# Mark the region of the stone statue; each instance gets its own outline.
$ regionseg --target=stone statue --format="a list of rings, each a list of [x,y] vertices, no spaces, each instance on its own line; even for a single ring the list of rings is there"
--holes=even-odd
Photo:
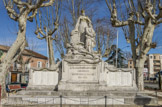
[[[95,34],[94,30],[92,26],[91,20],[86,16],[85,15],[84,11],[82,11],[82,14],[78,19],[75,27],[73,31],[72,29],[71,36],[71,44],[76,48],[84,50],[84,49],[91,53],[92,53],[92,51],[96,43],[95,40]]]
[[[67,44],[67,52],[65,60],[66,58],[69,59],[83,59],[81,60],[85,59],[90,62],[100,61],[101,57],[101,55],[94,51],[93,48],[94,48],[96,44],[96,39],[95,41],[96,34],[93,28],[91,20],[86,16],[85,15],[84,11],[82,11],[82,14],[78,19],[76,23],[76,25],[74,29],[73,29],[71,33],[71,37],[70,44]]]
[[[86,38],[86,48],[88,52],[92,53],[93,52],[93,48],[94,48],[96,44],[95,37],[96,35],[94,30],[93,29],[92,25],[90,23],[89,27],[87,27],[85,31],[86,31],[86,36],[85,34]]]

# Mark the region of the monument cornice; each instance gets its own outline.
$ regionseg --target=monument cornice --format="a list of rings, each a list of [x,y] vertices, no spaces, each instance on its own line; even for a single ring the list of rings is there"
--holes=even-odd
[[[74,60],[70,59],[68,61],[68,59],[64,59],[64,61],[69,62],[67,63],[78,64],[82,62],[85,62],[89,64],[98,64],[98,63],[103,61],[99,59],[94,60],[82,59],[77,60],[79,59],[75,60],[77,59]]]

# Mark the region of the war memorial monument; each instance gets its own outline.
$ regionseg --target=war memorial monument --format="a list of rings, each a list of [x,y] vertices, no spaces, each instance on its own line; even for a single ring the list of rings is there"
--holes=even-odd
[[[71,38],[70,43],[66,45],[67,51],[65,56],[60,63],[56,65],[55,69],[50,69],[46,68],[40,69],[31,69],[29,79],[29,84],[27,90],[18,92],[17,95],[21,97],[16,97],[19,102],[32,103],[37,103],[37,104],[45,102],[48,104],[60,104],[60,100],[62,104],[84,104],[95,105],[116,104],[136,104],[136,102],[141,102],[139,103],[144,104],[149,101],[149,103],[157,103],[155,99],[151,97],[143,95],[139,93],[136,84],[135,73],[134,69],[122,68],[117,68],[112,65],[110,65],[102,60],[102,56],[96,52],[93,48],[94,48],[96,44],[95,37],[96,36],[91,20],[83,13],[78,19],[74,29],[71,32]],[[9,98],[12,104],[15,99],[14,96]]]

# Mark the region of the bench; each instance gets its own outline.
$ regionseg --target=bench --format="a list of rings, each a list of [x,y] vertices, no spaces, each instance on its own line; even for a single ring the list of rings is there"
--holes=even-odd
[[[20,84],[11,84],[13,85],[8,85],[9,92],[14,92],[12,91],[16,92],[23,89],[23,87],[22,89]]]

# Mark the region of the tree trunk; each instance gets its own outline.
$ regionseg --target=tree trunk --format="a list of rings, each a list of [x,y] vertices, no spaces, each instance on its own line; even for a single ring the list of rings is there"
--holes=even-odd
[[[144,68],[145,58],[140,58],[136,60],[136,67],[135,65],[136,73],[136,83],[139,90],[139,91],[143,91],[144,89],[144,85],[143,72]]]
[[[6,56],[4,60],[3,61],[1,70],[3,70],[0,73],[0,84],[2,88],[1,98],[3,98],[7,97],[6,92],[6,86],[5,81],[7,73],[12,63],[20,56],[22,52],[25,48],[26,43],[26,39],[25,35],[26,31],[26,19],[23,15],[23,17],[19,17],[19,30],[18,35],[16,40],[13,44],[8,51]]]
[[[47,39],[48,46],[49,58],[49,66],[50,68],[54,68],[55,64],[54,54],[53,45],[53,40],[51,40],[52,38],[51,37],[53,36],[49,35]]]

